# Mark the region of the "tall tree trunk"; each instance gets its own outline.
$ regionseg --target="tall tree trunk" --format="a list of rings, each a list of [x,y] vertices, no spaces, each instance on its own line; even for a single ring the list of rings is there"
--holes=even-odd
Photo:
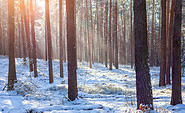
[[[113,1],[115,2],[114,11],[114,19],[115,23],[114,24],[113,37],[115,40],[115,56],[114,58],[115,62],[115,66],[117,70],[118,68],[118,41],[117,37],[118,39],[117,34],[117,0]]]
[[[85,1],[86,7],[86,24],[87,26],[86,25],[87,29],[88,45],[88,54],[89,58],[90,68],[92,68],[91,55],[91,41],[89,33],[89,24],[88,11],[88,7],[87,0]]]
[[[46,15],[47,9],[45,7],[45,61],[49,60],[48,59],[48,40],[47,36],[48,38],[47,34],[48,30],[47,32],[47,22],[46,17],[47,19]]]
[[[75,0],[67,0],[66,3],[67,20],[67,42],[68,64],[68,97],[71,101],[75,100],[78,95],[77,85],[77,81],[76,66],[77,65],[76,58],[76,23],[75,14],[76,16],[75,11],[76,13],[75,8]]]
[[[14,0],[9,0],[8,3],[8,22],[9,38],[9,65],[8,80],[8,86],[7,90],[10,91],[8,90],[13,90],[14,86],[14,83],[16,79],[16,73],[15,64],[14,49],[14,39],[15,35],[14,28]]]
[[[174,2],[176,1],[172,0],[171,7],[170,18],[170,22],[169,31],[167,35],[168,35],[167,40],[167,73],[166,71],[167,76],[166,74],[167,78],[166,76],[167,80],[166,82],[168,82],[165,84],[171,84],[170,79],[170,73],[171,59],[171,47],[172,49],[171,45],[171,41],[173,37],[171,36],[173,36],[173,32],[174,18],[174,4],[175,6]]]
[[[107,68],[108,60],[107,62],[108,58],[108,49],[107,51],[108,45],[107,43],[108,39],[108,1],[106,1],[105,10],[105,15],[106,13],[105,20],[106,18],[105,23],[105,30],[104,28],[105,32],[104,34],[105,36],[105,65]]]
[[[52,44],[51,35],[50,20],[49,5],[49,0],[45,0],[46,15],[47,32],[48,46],[48,56],[49,70],[49,83],[53,83],[53,75],[52,60]]]
[[[19,47],[18,53],[18,57],[21,58],[22,54],[21,40],[21,30],[20,25],[19,16],[17,16],[18,30],[19,31],[18,34],[18,49]]]
[[[57,60],[59,57],[59,43],[58,30],[58,11],[57,9],[56,11],[56,38],[55,42],[56,46],[55,44],[56,50],[56,56],[55,54]],[[59,0],[56,0],[56,8],[58,9],[58,2],[57,1]]]
[[[124,12],[124,26],[123,39],[123,45],[124,43],[123,47],[124,61],[123,60],[124,64],[123,62],[124,65],[127,64],[127,54],[126,49],[127,51],[126,42],[126,20],[125,16],[126,14]]]
[[[130,31],[131,29],[130,34],[130,43],[131,49],[130,47],[131,51],[130,49],[131,53],[131,68],[135,67],[134,66],[134,58],[133,49],[134,51],[133,47],[134,49],[133,42],[133,34],[132,21],[132,0],[130,0],[130,16],[131,14],[130,20],[130,24],[131,26]]]
[[[100,55],[99,59],[100,63],[104,64],[103,63],[103,59],[104,53],[103,55],[104,51],[103,53],[104,49],[104,46],[103,48],[104,44],[104,39],[103,28],[104,30],[103,25],[103,21],[104,23],[103,18],[103,9],[104,11],[103,5],[103,1],[101,1],[100,6],[101,7],[100,10],[101,8],[100,15],[100,19],[99,17],[100,21],[100,43],[98,44],[100,44],[99,48],[100,46],[99,50],[100,48],[99,55]]]
[[[159,27],[158,31],[158,35],[157,46],[157,55],[156,58],[157,56],[156,65],[159,66],[160,64],[160,42],[161,38],[160,40],[161,32],[161,8],[159,8],[159,22],[158,27]]]
[[[62,0],[59,0],[59,28],[60,34],[59,32],[60,46],[60,77],[63,78],[64,77],[63,72],[63,52],[64,54],[63,49],[63,36],[62,38],[63,34],[62,33],[63,29],[61,28],[63,28],[62,24],[63,26],[62,22],[63,23],[62,19],[63,19],[62,15],[63,11],[63,7]]]
[[[23,45],[23,54],[24,64],[26,64],[26,58],[27,54],[26,49],[27,48],[26,44],[25,35],[24,22],[23,23],[24,19],[24,10],[23,12],[24,8],[23,10],[23,5],[22,1],[20,1],[20,5],[21,15],[21,33]]]
[[[79,43],[78,49],[79,47],[79,53],[78,51],[79,55],[78,53],[79,57],[79,61],[82,62],[82,55],[83,57],[82,53],[83,55],[82,47],[83,49],[82,39],[81,39],[83,35],[82,34],[83,23],[82,25],[83,17],[83,8],[81,8],[80,17],[80,38],[78,40],[78,45]]]
[[[181,32],[182,16],[182,0],[176,0],[175,5],[175,12],[174,27],[173,44],[173,59],[172,76],[172,88],[171,105],[173,105],[182,104],[182,100],[181,87]]]
[[[170,71],[168,72],[169,69],[167,68],[170,68],[170,62],[167,61],[169,61],[168,58],[170,57],[167,57],[171,55],[169,55],[169,51],[171,51],[171,47],[169,47],[169,2],[171,1],[167,0],[166,3],[167,1],[167,7],[166,5],[167,9],[166,12],[167,10],[166,15],[166,82],[165,80],[166,84],[170,84]],[[171,62],[171,59],[170,60]]]
[[[35,13],[35,8],[33,11],[33,2],[34,1],[30,0],[30,6],[31,20],[31,33],[33,48],[33,57],[34,71],[34,77],[38,77],[37,72],[37,60],[36,51],[36,47],[35,32],[35,27],[34,22],[35,24],[34,17],[35,19],[34,13],[35,15],[34,11]]]
[[[90,13],[91,17],[91,31],[92,29],[91,34],[92,34],[91,38],[92,44],[91,42],[92,46],[91,44],[92,49],[91,53],[92,52],[91,56],[93,65],[94,63],[94,49],[93,45],[94,43],[94,39],[93,39],[95,35],[94,34],[94,28],[93,21],[93,17],[92,13],[93,15],[92,8],[92,1],[90,0],[90,11],[91,15]]]
[[[28,50],[29,62],[30,71],[33,71],[33,66],[31,58],[32,58],[31,53],[32,53],[31,50],[32,52],[31,47],[30,35],[29,26],[29,14],[26,15],[26,10],[24,0],[19,1],[21,2],[21,4],[23,11],[24,20],[25,24],[24,23],[26,31],[27,43]],[[28,14],[28,11],[27,12]]]
[[[111,14],[112,8],[112,0],[110,0],[110,4],[109,8],[110,6],[109,17],[109,67],[110,65],[109,70],[112,70],[112,46],[111,39],[112,41],[111,34],[111,25],[112,21],[111,23],[111,18],[112,12]]]
[[[154,19],[155,15],[154,17],[155,13],[154,14],[155,10],[155,0],[153,0],[153,5],[152,18],[152,31],[151,44],[151,50],[150,54],[151,52],[150,59],[150,66],[153,67],[154,65]]]
[[[30,5],[29,7],[30,0],[27,0],[26,10],[27,8],[25,15],[25,19],[27,19],[27,28],[26,26],[27,32],[27,38],[28,44],[27,42],[28,46],[29,60],[30,70],[32,73],[33,69],[33,59],[32,52],[33,54],[31,43],[32,43],[30,37],[31,39],[30,30]]]
[[[162,14],[162,20],[161,35],[161,52],[160,50],[161,54],[161,58],[160,71],[160,75],[159,86],[165,86],[165,82],[166,68],[166,0],[161,0]]]
[[[148,56],[147,31],[147,26],[146,5],[146,1],[144,0],[134,0],[134,19],[135,41],[135,57],[136,75],[136,83],[137,101],[137,109],[139,109],[140,104],[142,104],[146,105],[152,109],[153,109],[153,104],[152,89],[151,80],[149,72],[148,60]]]

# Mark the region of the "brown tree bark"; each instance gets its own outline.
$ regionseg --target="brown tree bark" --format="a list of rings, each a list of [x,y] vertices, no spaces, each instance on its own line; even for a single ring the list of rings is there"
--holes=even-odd
[[[109,13],[109,67],[110,65],[109,70],[112,70],[112,45],[111,40],[112,42],[111,33],[111,25],[112,21],[111,23],[111,18],[112,12],[111,14],[112,10],[112,0],[110,0],[110,3],[109,8],[110,6]]]
[[[32,43],[31,38],[30,25],[30,7],[29,3],[30,5],[30,0],[27,0],[26,11],[25,17],[26,16],[25,18],[27,19],[27,28],[26,26],[27,34],[27,38],[28,44],[27,42],[28,46],[29,60],[30,70],[32,73],[33,69],[33,59],[32,52],[33,54],[31,43]]]
[[[7,89],[8,91],[13,90],[14,86],[14,83],[16,79],[16,70],[15,63],[14,48],[14,41],[15,33],[14,26],[15,28],[14,21],[14,0],[9,0],[8,3],[8,22],[9,38],[9,65],[8,80],[8,87]]]
[[[108,1],[106,1],[105,10],[105,17],[106,21],[105,19],[105,25],[104,29],[105,33],[104,31],[105,41],[105,65],[107,68],[108,64],[107,66],[108,62],[108,43],[107,45],[108,39]]]
[[[100,8],[101,6],[100,11],[101,9],[100,14],[100,19],[99,17],[100,21],[100,43],[98,44],[100,44],[99,48],[100,46],[99,50],[100,48],[99,55],[100,55],[99,59],[100,63],[104,64],[103,63],[103,61],[104,51],[103,53],[104,49],[104,39],[103,28],[104,30],[103,25],[104,20],[103,17],[103,13],[104,9],[103,5],[103,1],[100,2]]]
[[[89,33],[90,32],[89,27],[89,22],[88,11],[88,7],[87,0],[85,1],[86,7],[86,24],[87,26],[86,25],[87,29],[88,45],[88,50],[89,62],[90,68],[92,68],[91,55],[91,39]]]
[[[33,71],[33,66],[32,61],[31,57],[32,59],[31,52],[32,54],[31,43],[30,38],[29,23],[29,9],[28,11],[29,7],[27,10],[27,16],[26,14],[26,10],[24,0],[19,1],[21,2],[22,10],[23,10],[24,22],[26,33],[27,41],[28,53],[29,59],[29,63],[30,71]]]
[[[132,0],[130,0],[130,27],[131,25],[130,30],[130,44],[131,48],[130,46],[131,51],[130,49],[131,59],[131,68],[135,67],[134,66],[134,57],[133,50],[134,50],[133,47],[134,49],[133,42],[133,30],[132,23],[133,25],[132,20],[132,6],[133,8],[132,4]]]
[[[160,75],[159,86],[165,86],[165,82],[166,70],[166,0],[161,0],[162,14],[162,20],[161,35],[161,55],[160,53],[161,57],[159,58],[161,58],[160,71]]]
[[[26,58],[27,54],[26,49],[27,48],[26,45],[25,35],[24,22],[23,23],[24,19],[24,10],[23,12],[24,8],[23,10],[23,5],[20,0],[20,4],[21,16],[21,33],[23,48],[23,54],[24,64],[26,64]]]
[[[21,58],[22,56],[22,49],[21,44],[22,46],[21,41],[21,30],[20,25],[19,16],[17,16],[18,30],[18,58]]]
[[[168,68],[170,68],[170,62],[167,61],[172,61],[170,60],[172,59],[168,60],[169,56],[171,56],[169,53],[170,50],[171,52],[171,47],[169,47],[169,2],[171,1],[167,0],[166,3],[167,1],[167,7],[166,5],[167,9],[166,12],[167,10],[166,15],[166,82],[165,80],[166,83],[164,84],[170,84],[170,72]]]
[[[62,24],[63,26],[62,22],[63,24],[62,18],[63,20],[62,12],[63,14],[63,7],[62,0],[59,0],[59,33],[60,31],[59,36],[60,42],[59,40],[60,44],[60,77],[63,78],[64,77],[63,72],[63,52],[64,54],[63,49],[63,35],[62,30],[63,32],[63,28]]]
[[[173,36],[173,32],[174,18],[174,8],[175,2],[176,1],[172,0],[171,7],[170,18],[170,22],[169,31],[167,35],[168,35],[167,40],[167,70],[166,75],[167,73],[166,77],[167,75],[166,79],[167,77],[166,84],[171,84],[170,79],[170,73],[171,59],[171,53],[172,49],[171,51],[172,46],[171,45],[171,41],[173,37],[171,36]]]
[[[149,72],[148,60],[148,56],[147,31],[147,25],[146,6],[146,1],[144,0],[134,0],[134,18],[135,42],[135,57],[136,75],[136,83],[137,101],[137,109],[139,109],[140,104],[142,104],[146,105],[152,109],[153,109],[153,104],[152,89],[151,80]]]
[[[37,72],[37,60],[36,51],[36,47],[35,32],[35,23],[34,18],[35,20],[35,14],[34,16],[35,13],[33,9],[33,2],[34,1],[30,0],[30,6],[31,20],[31,33],[33,48],[33,50],[32,54],[33,52],[33,57],[34,71],[34,77],[38,77]]]
[[[90,13],[91,17],[90,16],[91,20],[91,28],[92,32],[91,30],[92,37],[91,35],[91,40],[92,44],[91,42],[92,46],[91,44],[92,50],[91,52],[92,52],[91,56],[93,65],[94,63],[94,35],[95,37],[94,32],[94,28],[93,21],[93,17],[92,13],[93,15],[92,8],[92,1],[90,0],[90,11],[91,15]]]
[[[151,43],[151,50],[150,54],[151,52],[150,59],[150,66],[153,67],[154,65],[154,18],[155,12],[154,14],[155,10],[155,0],[153,0],[153,5],[152,18],[152,30]]]
[[[127,64],[127,54],[126,49],[127,51],[126,42],[126,19],[125,15],[127,14],[124,14],[124,28],[123,41],[124,39],[123,44],[124,44],[123,47],[124,61],[123,60],[124,64],[123,62],[124,65]]]
[[[156,66],[159,66],[160,64],[160,44],[161,36],[160,38],[161,34],[161,8],[159,8],[159,21],[158,28],[159,26],[158,33],[157,46],[156,53],[157,51],[156,62]]]
[[[113,29],[114,27],[113,32],[113,37],[115,40],[115,56],[114,58],[115,62],[115,66],[117,70],[118,68],[118,43],[117,30],[117,0],[114,0],[115,5],[114,3],[115,7],[114,5],[114,22],[113,26],[114,24]]]
[[[45,7],[45,61],[49,60],[48,59],[48,41],[47,36],[48,38],[47,33],[47,22],[46,17],[47,19],[46,15],[47,9]]]
[[[46,15],[47,32],[48,46],[48,57],[49,71],[49,83],[53,83],[53,75],[52,60],[52,44],[51,35],[50,20],[49,5],[49,0],[45,0]]]
[[[76,16],[75,11],[76,13],[75,8],[75,4],[76,6],[75,0],[67,0],[66,3],[67,20],[67,42],[68,64],[68,97],[71,101],[75,100],[78,95],[77,85],[77,81],[76,66],[77,65],[76,58],[76,25],[75,14]]]
[[[173,105],[182,104],[182,100],[181,87],[181,32],[182,16],[182,0],[176,0],[175,5],[175,10],[174,27],[173,44],[173,59],[172,76],[172,88],[171,105]]]

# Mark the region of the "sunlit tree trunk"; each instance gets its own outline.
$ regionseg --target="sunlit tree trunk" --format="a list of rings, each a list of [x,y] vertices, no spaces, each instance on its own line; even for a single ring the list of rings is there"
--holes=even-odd
[[[46,15],[47,9],[45,7],[45,61],[49,60],[48,59],[48,41],[47,36],[48,38],[47,33],[47,24],[46,17],[47,19]]]
[[[21,33],[20,29],[21,31],[20,25],[19,16],[17,16],[18,30],[18,57],[21,58],[22,56],[22,49],[21,44],[22,46],[21,41]]]
[[[55,57],[56,56],[55,58],[58,59],[59,57],[59,43],[58,30],[58,26],[60,23],[58,25],[58,10],[56,10],[56,39],[55,41],[56,53]],[[56,8],[58,8],[58,2],[57,1],[59,0],[56,0]]]
[[[64,30],[63,31],[64,34],[62,35],[64,36],[63,39],[63,53],[64,51],[63,55],[64,61],[65,63],[67,61],[67,57],[66,44],[66,33],[67,35],[66,30],[67,32],[66,28],[67,16],[65,10],[64,12],[65,12],[63,25]],[[64,13],[63,13],[63,14],[64,14]]]
[[[30,4],[29,6],[30,0],[27,0],[26,11],[25,15],[25,19],[27,19],[27,27],[26,28],[27,32],[26,36],[27,34],[27,38],[28,44],[27,42],[28,46],[29,59],[30,71],[33,71],[33,59],[32,52],[33,54],[31,43],[32,43],[30,37],[31,39],[30,30]]]
[[[78,53],[80,63],[82,60],[82,58],[83,54],[82,56],[83,52],[83,46],[82,39],[81,39],[83,35],[81,34],[83,33],[82,30],[83,26],[82,22],[83,16],[83,8],[81,8],[80,17],[80,38],[78,40],[79,44],[78,42],[79,46],[78,45],[79,53],[78,51],[79,55]]]
[[[92,52],[91,56],[93,65],[94,63],[94,46],[93,48],[94,44],[94,35],[95,37],[94,32],[94,28],[93,21],[93,17],[92,13],[93,15],[92,8],[92,1],[90,0],[90,11],[91,15],[90,13],[91,17],[91,35],[92,33],[91,38],[92,44],[91,42],[92,46],[91,44],[92,49],[91,53]]]
[[[63,23],[62,19],[63,20],[62,14],[63,12],[63,7],[62,0],[59,0],[59,30],[60,34],[59,32],[59,37],[60,41],[59,39],[60,45],[60,77],[63,78],[64,77],[63,72],[63,52],[64,54],[63,49],[63,34],[62,33],[63,29],[61,28],[63,28],[62,24],[63,26],[62,22]]]
[[[27,48],[26,45],[25,35],[24,22],[23,23],[24,19],[23,21],[24,17],[24,13],[23,9],[24,11],[23,6],[23,4],[20,0],[20,4],[21,16],[21,33],[23,48],[23,54],[24,64],[26,64],[26,58],[27,54],[26,49]]]
[[[88,54],[89,58],[90,68],[92,68],[91,55],[91,41],[89,33],[90,32],[89,28],[89,24],[88,11],[88,7],[87,0],[85,1],[86,7],[86,24],[87,26],[86,25],[87,29],[88,45]]]
[[[14,0],[9,0],[8,3],[8,22],[9,38],[9,65],[8,80],[8,86],[7,90],[10,91],[8,90],[13,90],[14,86],[14,83],[16,79],[16,71],[15,64],[14,49],[14,39],[15,35],[14,28]]]
[[[49,83],[53,83],[53,75],[52,60],[52,44],[51,35],[50,20],[49,5],[49,0],[45,0],[46,15],[47,32],[48,46],[48,57],[49,71]]]
[[[34,18],[35,18],[34,14],[35,15],[34,11],[35,13],[35,8],[33,11],[33,2],[34,1],[30,0],[30,6],[31,20],[31,33],[33,48],[33,50],[32,54],[33,52],[33,57],[34,71],[34,77],[38,77],[37,72],[37,60],[36,51],[36,47],[35,32],[35,23],[34,25],[35,21]]]
[[[32,59],[31,52],[32,54],[31,45],[30,37],[29,24],[29,9],[28,11],[29,7],[27,10],[27,16],[26,14],[26,10],[24,0],[22,0],[20,1],[23,8],[21,9],[23,10],[24,22],[26,32],[27,42],[27,46],[29,59],[29,63],[30,71],[33,71],[33,66],[32,61],[31,57]]]

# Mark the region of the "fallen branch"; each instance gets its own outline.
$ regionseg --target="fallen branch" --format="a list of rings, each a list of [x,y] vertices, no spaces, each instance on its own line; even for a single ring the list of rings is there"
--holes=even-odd
[[[5,85],[2,91],[4,91],[6,87],[8,84],[5,84]]]

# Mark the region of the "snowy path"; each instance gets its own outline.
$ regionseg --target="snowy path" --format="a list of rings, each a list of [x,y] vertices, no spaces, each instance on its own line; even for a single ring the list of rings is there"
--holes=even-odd
[[[69,102],[67,99],[67,63],[64,63],[64,79],[59,77],[59,61],[53,61],[54,83],[49,84],[48,70],[47,66],[47,62],[42,60],[38,60],[38,70],[39,78],[33,78],[33,73],[30,74],[29,69],[27,65],[23,65],[22,59],[16,59],[16,65],[18,82],[15,87],[15,91],[8,92],[2,90],[7,82],[8,68],[8,59],[6,58],[0,57],[0,112],[7,113],[22,113],[30,111],[43,112],[50,113],[48,112],[59,113],[105,113],[109,112],[110,113],[114,112],[119,113],[129,111],[134,112],[136,107],[136,102],[135,79],[135,74],[134,70],[127,65],[126,66],[120,65],[120,69],[114,69],[111,71],[102,64],[96,62],[92,69],[88,68],[88,63],[78,63],[78,68],[77,72],[78,76],[78,87],[79,93],[78,99],[73,102]],[[171,91],[171,86],[162,87],[158,87],[158,83],[159,67],[151,68],[152,82],[153,87],[154,105],[156,111],[160,111],[177,112],[181,113],[185,112],[185,105],[178,105],[174,107],[169,105],[170,101]],[[185,101],[185,77],[183,77],[182,82],[183,101]]]

